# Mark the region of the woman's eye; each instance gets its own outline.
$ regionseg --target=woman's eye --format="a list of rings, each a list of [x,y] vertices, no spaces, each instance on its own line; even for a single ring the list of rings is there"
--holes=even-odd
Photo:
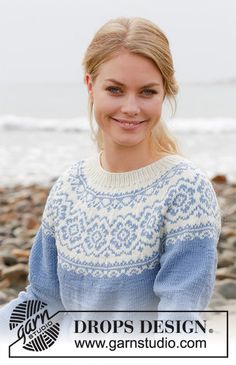
[[[113,86],[109,86],[111,87],[107,87],[106,91],[107,89],[110,93],[115,94],[120,94],[121,93],[121,89],[117,87]]]
[[[110,86],[105,89],[110,92],[110,93],[114,95],[118,95],[122,94],[122,89],[118,87],[114,86]],[[143,89],[143,91],[141,93],[142,95],[147,96],[151,96],[158,93],[156,92],[158,91],[151,89]]]
[[[150,89],[145,89],[141,92],[146,96],[148,96],[152,95],[157,94],[156,90]]]

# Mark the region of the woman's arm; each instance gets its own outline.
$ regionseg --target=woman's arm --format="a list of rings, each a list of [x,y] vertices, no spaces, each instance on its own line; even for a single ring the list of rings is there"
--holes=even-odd
[[[210,299],[214,285],[217,260],[217,247],[220,231],[220,212],[216,196],[210,181],[201,173],[197,170],[195,173],[187,174],[187,176],[180,177],[176,186],[172,187],[168,193],[168,206],[163,229],[162,244],[162,253],[160,261],[160,269],[156,277],[154,285],[154,291],[160,301],[159,302],[158,310],[201,310],[206,309]]]
[[[63,308],[60,297],[60,291],[57,273],[57,250],[55,242],[55,237],[53,219],[53,188],[49,195],[44,211],[41,225],[35,238],[32,248],[29,261],[29,284],[25,291],[20,292],[17,298],[5,305],[0,311],[0,332],[5,333],[9,328],[9,319],[14,308],[21,303],[28,300],[39,300],[47,304],[50,313],[52,314]]]

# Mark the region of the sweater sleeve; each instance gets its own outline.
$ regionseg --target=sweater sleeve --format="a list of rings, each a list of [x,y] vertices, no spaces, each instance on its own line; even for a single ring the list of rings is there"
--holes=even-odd
[[[217,262],[217,245],[220,233],[221,223],[220,212],[216,196],[211,183],[203,173],[197,170],[179,178],[174,186],[169,189],[165,203],[166,205],[166,214],[163,226],[161,245],[160,269],[156,277],[154,284],[154,291],[159,300],[158,311],[168,310],[202,310],[206,309],[210,299],[214,285]]]
[[[25,291],[21,291],[16,299],[13,300],[1,308],[0,313],[0,331],[6,333],[9,327],[9,319],[14,308],[21,303],[28,300],[38,300],[42,301],[48,305],[49,312],[52,314],[63,308],[60,298],[60,291],[57,273],[57,251],[55,243],[55,238],[53,222],[53,198],[52,198],[54,186],[49,195],[44,211],[41,225],[38,231],[33,244],[29,260],[29,284]]]

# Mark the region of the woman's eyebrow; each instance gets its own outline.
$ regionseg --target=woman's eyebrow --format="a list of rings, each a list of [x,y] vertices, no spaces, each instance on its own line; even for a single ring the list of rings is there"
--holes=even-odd
[[[105,81],[109,81],[124,87],[125,85],[122,83],[114,79],[107,78],[109,79],[105,79]],[[160,86],[160,83],[152,82],[154,83],[150,83],[142,86],[141,88],[156,86]]]

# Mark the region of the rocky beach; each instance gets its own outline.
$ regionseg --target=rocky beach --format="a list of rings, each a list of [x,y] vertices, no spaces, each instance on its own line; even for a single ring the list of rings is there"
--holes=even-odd
[[[42,186],[35,184],[27,186],[19,185],[12,187],[0,187],[0,306],[2,306],[17,296],[20,291],[25,289],[27,285],[28,267],[28,261],[31,249],[35,236],[40,224],[43,211],[52,182],[48,187]],[[211,180],[216,193],[221,210],[222,220],[222,229],[218,246],[218,263],[215,286],[209,309],[230,310],[236,314],[236,184],[229,183],[225,175],[218,175]]]

